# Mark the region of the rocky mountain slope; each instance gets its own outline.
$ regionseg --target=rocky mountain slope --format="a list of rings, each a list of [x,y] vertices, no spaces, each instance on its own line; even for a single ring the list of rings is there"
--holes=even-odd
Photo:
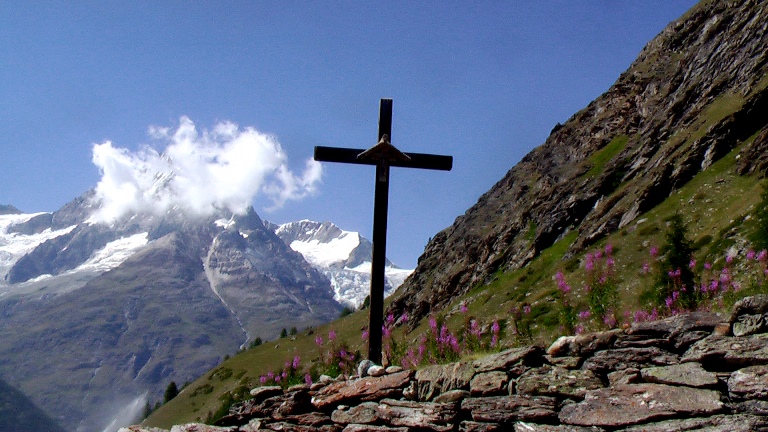
[[[328,280],[268,229],[252,209],[242,216],[224,212],[212,216],[195,218],[173,211],[161,216],[150,214],[131,214],[110,224],[94,223],[89,218],[95,209],[88,193],[53,213],[0,215],[0,321],[0,376],[29,396],[69,431],[101,431],[113,421],[102,413],[119,413],[127,406],[140,411],[146,402],[158,401],[170,380],[182,385],[219,363],[224,354],[233,353],[258,337],[269,339],[277,337],[283,328],[314,326],[337,318],[342,308],[334,299]]]
[[[637,59],[609,90],[564,123],[556,125],[544,144],[529,153],[463,215],[429,242],[414,273],[397,293],[390,310],[397,315],[407,312],[416,319],[442,309],[450,300],[492,280],[497,272],[522,268],[559,239],[575,231],[576,239],[569,247],[570,254],[578,252],[607,235],[627,226],[737,146],[742,146],[737,168],[738,174],[764,173],[768,167],[768,50],[768,2],[747,0],[743,1],[703,1],[666,28],[644,48]]]
[[[265,222],[267,227],[273,231],[290,247],[301,254],[311,264],[323,273],[330,281],[335,294],[334,298],[339,302],[353,308],[359,307],[370,293],[370,280],[372,249],[372,243],[358,233],[345,231],[330,222],[319,222],[304,220],[278,225]],[[412,271],[398,268],[387,259],[385,270],[385,298],[397,289]]]

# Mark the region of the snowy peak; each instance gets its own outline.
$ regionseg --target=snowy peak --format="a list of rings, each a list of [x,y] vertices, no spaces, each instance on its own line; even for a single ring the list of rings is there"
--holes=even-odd
[[[318,222],[306,220],[296,222],[291,222],[278,226],[275,232],[282,240],[294,250],[302,254],[309,263],[317,267],[340,269],[347,267],[355,267],[361,264],[358,250],[372,251],[370,242],[361,237],[359,233],[342,230],[331,222]]]
[[[369,293],[372,252],[372,243],[357,232],[346,231],[330,222],[320,222],[303,220],[279,225],[264,222],[266,226],[285,242],[289,247],[303,256],[305,260],[323,273],[330,281],[335,294],[334,298],[339,302],[349,306],[358,307]],[[400,269],[387,260],[385,274],[385,295],[389,295],[403,283],[412,270]]]

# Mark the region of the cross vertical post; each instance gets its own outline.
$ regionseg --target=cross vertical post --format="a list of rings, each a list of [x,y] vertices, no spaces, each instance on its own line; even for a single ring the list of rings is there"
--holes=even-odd
[[[382,331],[383,323],[383,306],[385,282],[386,246],[389,179],[390,166],[385,161],[381,161],[376,166],[376,178],[375,187],[372,250],[371,284],[370,293],[369,329],[369,360],[377,364],[381,364]],[[391,137],[392,99],[382,99],[380,105],[379,132],[379,142],[389,142]]]
[[[382,345],[383,307],[385,280],[387,222],[390,166],[402,167],[441,170],[450,171],[454,159],[450,156],[401,152],[391,144],[392,99],[381,99],[379,120],[378,143],[369,149],[340,148],[316,146],[314,159],[320,161],[376,165],[376,178],[374,198],[373,242],[369,319],[369,346],[368,359],[377,364],[382,364]]]

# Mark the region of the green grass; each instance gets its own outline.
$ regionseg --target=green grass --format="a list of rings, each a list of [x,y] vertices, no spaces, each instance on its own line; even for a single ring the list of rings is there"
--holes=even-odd
[[[584,176],[591,178],[596,177],[602,173],[606,165],[626,148],[629,138],[627,135],[619,135],[611,140],[608,144],[597,152],[592,154],[587,160],[587,164],[591,167]]]

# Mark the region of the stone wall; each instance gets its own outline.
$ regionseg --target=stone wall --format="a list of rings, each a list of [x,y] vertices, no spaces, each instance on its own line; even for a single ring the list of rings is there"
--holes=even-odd
[[[416,371],[380,367],[360,368],[363,376],[338,381],[326,377],[311,386],[300,385],[284,390],[276,386],[253,389],[251,399],[238,405],[216,427],[194,424],[172,427],[171,432],[272,430],[279,431],[513,431],[522,432],[589,431],[759,431],[768,429],[768,297],[749,297],[737,303],[730,317],[702,312],[680,315],[658,321],[633,324],[630,328],[560,338],[545,350],[539,347],[514,348],[473,361],[432,366]],[[120,432],[161,431],[134,426]]]

